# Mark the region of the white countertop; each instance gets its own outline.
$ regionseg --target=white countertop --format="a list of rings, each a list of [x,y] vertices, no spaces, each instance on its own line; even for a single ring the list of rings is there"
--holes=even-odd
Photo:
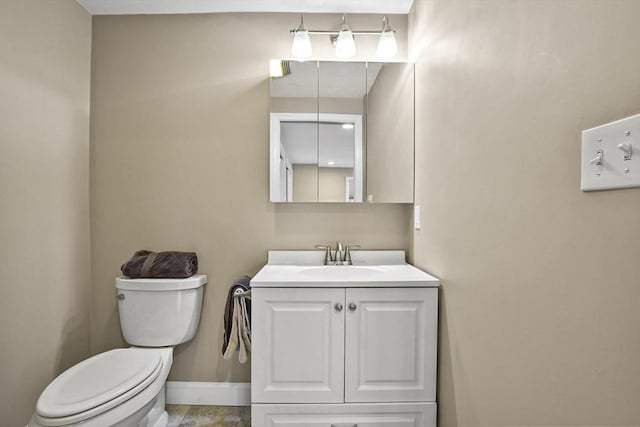
[[[264,266],[251,281],[251,288],[270,287],[277,287],[281,288],[292,287],[439,287],[438,279],[408,264],[402,262],[404,255],[403,251],[353,251],[354,266],[322,266],[323,253],[317,256],[318,251],[300,251],[300,258],[296,257],[296,251],[270,251],[269,256],[270,263]],[[366,255],[373,252],[373,256]]]

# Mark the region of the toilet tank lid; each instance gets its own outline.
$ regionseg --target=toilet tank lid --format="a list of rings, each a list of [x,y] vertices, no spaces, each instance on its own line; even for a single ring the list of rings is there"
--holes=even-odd
[[[206,284],[208,279],[206,275],[195,275],[188,278],[180,279],[152,279],[148,278],[136,279],[132,279],[122,276],[116,278],[116,288],[122,290],[149,291],[167,291],[184,290],[198,288]]]

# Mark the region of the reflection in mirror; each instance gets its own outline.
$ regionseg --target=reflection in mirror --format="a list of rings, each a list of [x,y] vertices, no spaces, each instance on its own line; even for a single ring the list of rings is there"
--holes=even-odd
[[[318,202],[363,202],[363,116],[366,91],[366,64],[362,62],[321,62],[319,68],[318,100],[319,118],[318,139],[319,161],[318,186]]]
[[[290,166],[288,180],[289,187],[287,191],[288,197],[287,201],[302,202],[314,202],[318,200],[317,193],[317,174],[318,166],[317,131],[318,124],[314,121],[292,121],[281,121],[281,143],[288,162]]]
[[[279,146],[272,144],[272,162],[277,165],[272,171],[272,201],[303,202],[347,202],[362,201],[362,175],[362,116],[353,114],[271,113],[272,134],[279,134]],[[281,198],[276,200],[273,192]],[[274,182],[278,184],[275,188]]]
[[[282,77],[272,77],[270,81],[271,109],[270,142],[270,161],[271,165],[270,190],[270,201],[275,202],[317,202],[318,136],[317,92],[318,82],[318,62],[301,62],[279,61],[282,72]]]
[[[363,202],[365,198],[370,202],[412,203],[413,199],[414,154],[413,131],[414,127],[413,94],[414,86],[413,65],[404,63],[324,62],[301,62],[275,61],[278,77],[271,77],[270,200],[274,202]]]
[[[367,201],[372,202],[395,203],[413,203],[414,167],[414,65],[407,63],[368,63],[367,78],[369,90],[367,101],[367,130]]]
[[[272,77],[270,86],[271,96],[271,202],[363,202],[363,124],[364,98],[366,94],[366,63],[330,63],[281,61],[282,77]]]

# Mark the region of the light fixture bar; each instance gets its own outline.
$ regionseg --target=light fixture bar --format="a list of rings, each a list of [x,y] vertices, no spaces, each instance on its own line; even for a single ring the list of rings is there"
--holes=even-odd
[[[309,58],[312,54],[312,49],[310,35],[328,35],[335,48],[335,55],[340,58],[349,58],[356,55],[357,49],[353,36],[375,36],[379,37],[376,55],[381,58],[388,59],[394,57],[397,53],[397,44],[395,32],[389,25],[389,19],[387,15],[383,17],[381,30],[360,30],[352,31],[346,21],[346,16],[342,14],[342,24],[339,30],[309,30],[304,27],[303,16],[301,13],[300,26],[295,29],[291,29],[290,32],[293,36],[292,49],[291,47],[292,55],[297,58]]]
[[[340,31],[338,30],[306,30],[311,35],[338,35]],[[351,30],[352,34],[357,35],[381,35],[383,31],[377,30],[371,30],[355,31]],[[289,33],[295,33],[298,29],[292,29]]]

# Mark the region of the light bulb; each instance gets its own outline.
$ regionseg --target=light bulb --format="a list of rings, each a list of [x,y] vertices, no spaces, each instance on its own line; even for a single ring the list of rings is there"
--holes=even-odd
[[[388,16],[383,16],[383,28],[378,42],[377,51],[377,56],[385,59],[391,58],[396,55],[397,51],[397,42],[395,36],[395,30],[392,29],[389,24]]]
[[[395,31],[390,29],[382,32],[379,39],[377,49],[377,56],[383,58],[391,58],[396,55],[397,51],[397,44],[395,36]]]
[[[348,58],[354,56],[356,53],[356,47],[354,39],[353,34],[350,29],[344,21],[344,16],[343,19],[343,24],[338,35],[336,46],[336,56],[343,58]]]
[[[309,58],[312,54],[312,49],[310,37],[309,33],[304,26],[303,16],[301,13],[301,19],[300,24],[294,34],[291,50],[293,56],[299,58]]]
[[[291,52],[294,57],[301,58],[309,58],[312,54],[312,49],[310,37],[308,31],[303,27],[295,31],[291,49]]]

